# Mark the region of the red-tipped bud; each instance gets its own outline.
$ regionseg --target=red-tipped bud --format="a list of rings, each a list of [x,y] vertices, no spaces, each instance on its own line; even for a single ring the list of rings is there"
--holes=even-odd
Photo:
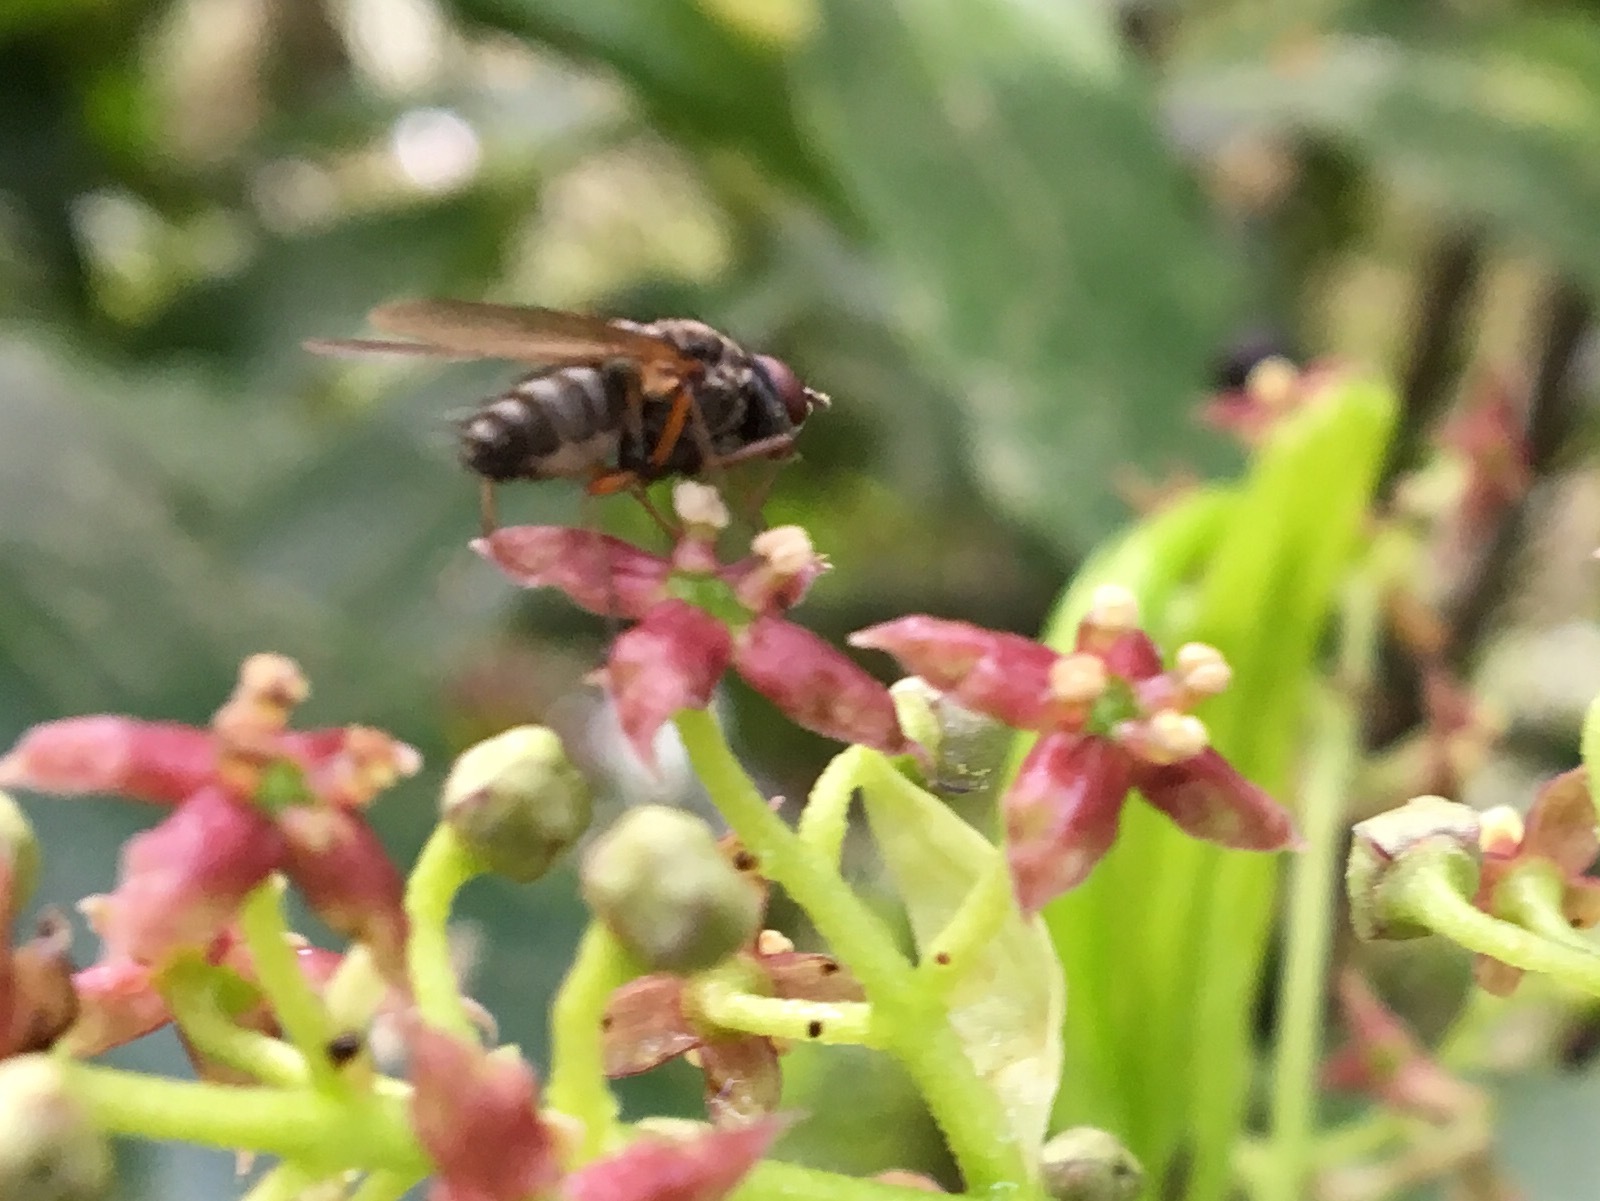
[[[653,744],[657,729],[680,710],[706,708],[732,656],[732,640],[724,625],[699,608],[675,599],[655,605],[640,623],[617,637],[604,675],[623,730],[640,758],[647,764],[654,764]]]
[[[517,1057],[486,1054],[482,1048],[413,1020],[407,1031],[411,1059],[412,1121],[418,1140],[438,1170],[429,1194],[430,1201],[521,1201],[548,1194],[561,1177],[555,1133],[537,1114],[537,1083],[529,1064]]]
[[[686,1139],[642,1137],[614,1155],[581,1168],[562,1183],[561,1194],[564,1201],[720,1201],[733,1190],[762,1157],[785,1122],[770,1118],[743,1125],[714,1130]]]
[[[209,732],[173,723],[146,722],[118,716],[101,715],[72,718],[41,724],[27,731],[8,755],[0,759],[0,785],[64,795],[107,793],[159,804],[177,804],[205,785],[216,772],[216,752]]]
[[[117,889],[108,896],[90,898],[81,903],[112,957],[124,957],[158,967],[172,955],[185,950],[203,951],[228,926],[244,897],[282,865],[285,852],[283,837],[269,816],[252,804],[213,786],[197,793],[154,828],[134,837],[124,846]]]
[[[111,1195],[113,1181],[111,1149],[70,1090],[61,1065],[44,1055],[28,1055],[0,1063],[0,1197],[31,1201],[98,1201]]]
[[[734,666],[746,680],[800,726],[827,737],[869,746],[889,754],[903,753],[908,747],[887,688],[838,650],[808,630],[777,617],[764,614],[750,623],[734,642]]]
[[[1351,906],[1351,924],[1361,939],[1404,939],[1422,937],[1433,932],[1391,904],[1392,883],[1409,864],[1435,869],[1465,898],[1477,892],[1481,868],[1478,815],[1472,808],[1435,796],[1424,796],[1411,799],[1407,804],[1356,824],[1352,830],[1352,843],[1346,869],[1346,888]]]
[[[115,958],[102,961],[76,973],[72,981],[79,1003],[78,1018],[57,1044],[69,1054],[84,1058],[91,1058],[151,1033],[172,1019],[165,1000],[155,986],[151,969],[126,958]]]
[[[1041,1151],[1041,1176],[1047,1195],[1054,1201],[1133,1201],[1143,1190],[1145,1172],[1136,1157],[1113,1135],[1097,1128],[1084,1126],[1062,1131],[1047,1141]]]
[[[665,596],[672,563],[618,539],[586,530],[561,527],[527,526],[502,529],[473,543],[473,548],[523,588],[554,587],[590,613],[638,619]]]
[[[366,944],[384,975],[394,981],[404,980],[407,921],[403,908],[404,880],[371,827],[355,811],[321,806],[289,806],[278,817],[287,848],[284,870],[322,920],[336,931]]]

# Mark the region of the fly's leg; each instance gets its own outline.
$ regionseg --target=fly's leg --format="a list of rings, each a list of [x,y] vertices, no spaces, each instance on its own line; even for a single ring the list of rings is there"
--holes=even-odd
[[[618,358],[605,361],[599,368],[608,399],[620,398],[620,416],[625,444],[636,450],[636,460],[642,460],[646,451],[643,419],[644,399],[643,384],[637,365],[630,360]],[[625,452],[621,457],[626,462],[629,457]]]
[[[483,537],[488,538],[493,536],[498,529],[497,507],[494,482],[486,478],[480,478],[480,523]]]

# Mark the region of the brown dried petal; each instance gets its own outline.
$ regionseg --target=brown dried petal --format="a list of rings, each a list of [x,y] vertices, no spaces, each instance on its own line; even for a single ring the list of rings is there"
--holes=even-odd
[[[831,956],[815,953],[781,952],[776,954],[758,956],[758,963],[769,979],[773,995],[780,998],[828,1002],[854,1002],[865,1000],[864,991],[858,981]]]
[[[624,985],[613,993],[602,1020],[605,1071],[608,1077],[617,1078],[635,1075],[656,1067],[699,1046],[700,1037],[689,1025],[683,1009],[683,981],[676,977],[662,974],[643,977]]]
[[[708,1114],[714,1122],[721,1125],[771,1113],[776,1109],[781,1099],[782,1082],[777,1049],[770,1039],[753,1035],[737,1035],[703,1041],[698,1052],[705,1078]]]

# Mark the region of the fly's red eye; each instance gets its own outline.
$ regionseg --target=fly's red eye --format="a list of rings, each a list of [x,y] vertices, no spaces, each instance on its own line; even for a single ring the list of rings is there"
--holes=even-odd
[[[757,364],[772,386],[792,423],[797,426],[801,425],[809,415],[814,403],[812,394],[785,363],[771,356],[755,355]]]

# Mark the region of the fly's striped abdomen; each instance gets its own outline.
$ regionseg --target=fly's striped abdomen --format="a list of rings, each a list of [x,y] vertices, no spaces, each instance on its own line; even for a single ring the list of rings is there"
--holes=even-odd
[[[581,477],[616,460],[627,406],[627,376],[590,367],[574,367],[526,378],[465,421],[461,428],[462,459],[469,469],[492,480],[567,478]]]

